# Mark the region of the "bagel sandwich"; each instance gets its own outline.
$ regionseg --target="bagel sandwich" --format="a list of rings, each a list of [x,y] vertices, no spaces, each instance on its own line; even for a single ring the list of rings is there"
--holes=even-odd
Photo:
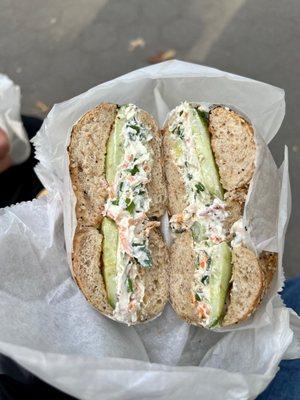
[[[168,253],[160,232],[160,219],[165,212],[166,204],[166,189],[162,166],[161,141],[161,134],[154,119],[146,112],[132,104],[119,105],[107,103],[102,103],[82,116],[72,129],[68,150],[70,175],[73,191],[76,197],[76,211],[77,225],[73,241],[72,262],[72,274],[82,292],[91,305],[103,314],[115,320],[131,325],[150,320],[159,315],[162,311],[168,298]]]
[[[170,301],[176,313],[189,323],[210,328],[235,324],[247,319],[259,305],[270,283],[277,265],[277,254],[265,252],[256,255],[247,244],[246,240],[248,227],[243,225],[243,211],[250,183],[255,169],[256,147],[253,128],[249,122],[235,111],[223,106],[206,106],[183,102],[170,113],[163,129],[163,149],[168,198],[168,211],[170,218],[170,225],[174,239],[170,252]]]

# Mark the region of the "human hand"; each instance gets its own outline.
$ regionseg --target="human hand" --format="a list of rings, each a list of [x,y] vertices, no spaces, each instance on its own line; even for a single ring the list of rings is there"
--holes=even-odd
[[[11,166],[11,158],[9,153],[10,147],[10,145],[8,137],[4,131],[0,128],[0,173],[4,172],[7,169]]]

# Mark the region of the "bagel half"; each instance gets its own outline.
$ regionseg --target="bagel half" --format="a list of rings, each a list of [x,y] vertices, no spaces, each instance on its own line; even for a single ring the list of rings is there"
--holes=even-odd
[[[174,240],[170,253],[170,300],[176,313],[191,324],[208,327],[232,325],[248,318],[258,306],[271,281],[277,265],[277,254],[264,252],[257,257],[246,245],[243,239],[247,227],[243,227],[242,218],[245,201],[255,167],[256,148],[253,129],[250,123],[234,111],[224,106],[215,106],[210,109],[184,102],[171,112],[163,130],[163,148],[168,197],[168,208]]]
[[[79,287],[92,306],[105,315],[130,325],[152,319],[162,312],[168,297],[168,253],[159,230],[159,218],[164,214],[166,206],[166,190],[162,166],[161,143],[161,134],[154,119],[146,112],[131,104],[120,107],[115,104],[103,103],[85,114],[73,127],[68,149],[70,174],[73,190],[77,200],[76,207],[77,226],[73,243],[72,263],[73,275]]]

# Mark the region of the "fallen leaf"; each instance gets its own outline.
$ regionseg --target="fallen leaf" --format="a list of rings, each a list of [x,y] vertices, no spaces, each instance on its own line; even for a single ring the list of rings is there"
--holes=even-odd
[[[49,106],[47,106],[44,102],[40,101],[37,101],[36,103],[36,107],[41,111],[44,113],[48,112],[49,110]]]
[[[135,50],[137,48],[144,48],[146,43],[144,39],[140,37],[137,38],[129,41],[128,51],[131,52]]]
[[[173,49],[169,49],[163,52],[160,52],[155,55],[152,56],[147,60],[151,63],[156,63],[168,60],[173,59],[176,54],[176,51]]]

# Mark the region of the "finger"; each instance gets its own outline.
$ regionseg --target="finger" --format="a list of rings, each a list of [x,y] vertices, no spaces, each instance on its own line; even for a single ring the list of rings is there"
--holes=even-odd
[[[11,159],[9,154],[8,154],[1,159],[0,160],[0,173],[4,172],[7,169],[11,166]]]
[[[0,160],[6,156],[9,153],[10,145],[8,137],[4,131],[0,128]]]

